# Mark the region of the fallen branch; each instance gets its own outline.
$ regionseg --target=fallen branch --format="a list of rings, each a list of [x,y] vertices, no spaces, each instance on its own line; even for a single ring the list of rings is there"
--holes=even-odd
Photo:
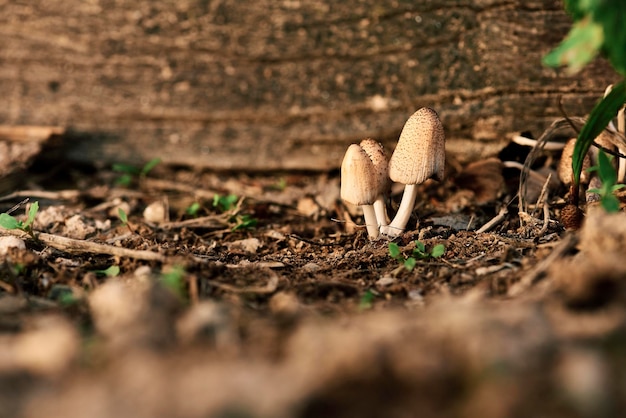
[[[2,234],[15,236],[24,240],[28,240],[32,241],[36,240],[55,249],[72,254],[80,254],[84,253],[101,254],[130,258],[148,261],[165,261],[166,257],[159,253],[146,250],[134,250],[116,246],[88,241],[74,239],[46,233],[37,233],[34,237],[24,231],[16,229],[6,229],[0,228]]]

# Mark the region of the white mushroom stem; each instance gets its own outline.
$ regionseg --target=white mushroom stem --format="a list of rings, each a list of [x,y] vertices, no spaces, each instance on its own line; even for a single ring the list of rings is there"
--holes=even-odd
[[[376,213],[374,205],[362,205],[363,215],[364,213],[364,219],[370,240],[376,239],[379,234],[379,230]]]
[[[378,227],[382,226],[386,226],[388,223],[386,207],[384,198],[381,194],[374,203],[374,208],[376,215],[377,223]]]
[[[401,202],[398,210],[392,221],[389,225],[382,226],[380,229],[381,234],[392,239],[401,235],[407,224],[413,211],[418,191],[417,185],[406,185],[403,194]]]

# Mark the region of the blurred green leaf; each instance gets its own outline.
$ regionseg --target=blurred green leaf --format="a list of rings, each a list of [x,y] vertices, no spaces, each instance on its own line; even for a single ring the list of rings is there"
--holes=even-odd
[[[126,213],[122,208],[118,208],[118,215],[123,224],[126,225],[128,222],[128,218]]]
[[[389,252],[390,256],[394,259],[399,259],[397,258],[401,257],[401,252],[399,247],[398,244],[394,243],[395,242],[390,242],[388,245]]]
[[[431,257],[436,258],[441,257],[445,252],[445,246],[442,244],[438,244],[434,246],[431,251]]]
[[[186,209],[186,213],[191,216],[197,216],[199,211],[200,211],[201,207],[200,203],[196,202],[194,202]]]
[[[21,226],[21,222],[20,222],[15,218],[12,216],[6,213],[1,213],[0,216],[0,225],[2,228],[9,229],[17,229]]]
[[[408,271],[412,271],[416,265],[416,261],[415,258],[411,257],[410,257],[404,261],[404,266]]]
[[[120,163],[116,163],[112,165],[113,172],[114,171],[131,175],[139,175],[141,171],[140,169],[134,166],[129,164]]]
[[[103,270],[96,270],[95,273],[104,275],[108,277],[114,277],[118,276],[120,272],[120,268],[116,265],[113,265]]]
[[[592,60],[598,53],[603,44],[604,38],[604,33],[601,25],[593,21],[590,16],[575,23],[570,32],[559,46],[546,55],[543,59],[543,65],[554,67],[566,65],[572,74],[578,71]]]
[[[363,294],[360,299],[359,304],[359,310],[366,310],[371,308],[375,299],[375,295],[372,291],[368,289]]]
[[[186,272],[184,267],[178,265],[173,267],[167,272],[161,274],[161,281],[165,286],[171,290],[176,294],[182,298],[186,297],[185,296],[185,280],[184,280]]]
[[[617,180],[617,174],[614,168],[611,163],[611,158],[602,150],[598,150],[598,173],[603,182],[603,183],[612,185],[616,184]]]
[[[160,158],[154,158],[144,165],[145,166],[141,169],[140,174],[141,176],[145,176],[153,169],[162,161]]]

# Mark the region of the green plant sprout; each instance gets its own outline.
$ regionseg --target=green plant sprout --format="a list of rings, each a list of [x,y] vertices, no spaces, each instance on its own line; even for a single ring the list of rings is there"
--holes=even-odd
[[[247,229],[251,229],[257,226],[258,220],[250,215],[246,214],[239,214],[235,213],[228,218],[228,222],[234,225],[231,229],[231,232]],[[213,200],[213,207],[215,207],[222,212],[235,211],[240,200],[239,196],[232,194],[222,196],[218,194],[215,194]]]
[[[391,241],[388,246],[390,256],[404,266],[405,270],[412,271],[417,263],[416,257],[417,259],[440,258],[445,252],[445,246],[442,244],[437,244],[431,248],[430,252],[427,251],[425,246],[421,241],[415,240],[415,246],[410,257],[406,258],[402,253],[398,245]]]
[[[122,222],[125,227],[128,223],[128,217],[126,213],[122,208],[118,208],[118,216],[119,218]]]
[[[603,151],[599,149],[598,158],[598,165],[587,169],[588,172],[597,172],[602,184],[601,188],[594,188],[588,189],[588,192],[598,194],[600,197],[600,202],[605,211],[609,213],[614,213],[619,211],[620,204],[619,199],[615,196],[614,192],[622,188],[626,187],[624,184],[617,184],[617,174],[612,164],[611,165],[612,158]]]
[[[148,162],[142,167],[140,168],[133,165],[120,163],[113,164],[112,170],[123,174],[117,179],[116,184],[127,187],[131,185],[135,177],[143,178],[147,176],[149,172],[157,166],[161,162],[161,158],[154,158]]]
[[[214,194],[213,201],[212,205],[222,212],[226,212],[235,208],[238,201],[239,201],[239,196],[232,194],[222,196],[218,194]]]
[[[93,271],[97,274],[104,275],[108,277],[114,277],[118,276],[120,272],[120,268],[116,265],[112,265],[106,269]]]
[[[595,139],[607,126],[626,102],[626,47],[626,30],[624,24],[626,20],[626,2],[622,0],[591,1],[587,0],[564,0],[565,10],[573,17],[574,24],[569,33],[560,45],[544,57],[543,64],[549,66],[567,66],[569,73],[575,73],[600,54],[605,56],[622,79],[619,83],[615,84],[610,92],[596,104],[578,135],[572,159],[573,176],[574,180],[570,190],[570,203],[577,206],[579,199],[579,187],[584,157]]]
[[[376,297],[377,293],[376,291],[369,289],[367,289],[362,295],[359,301],[358,309],[361,311],[370,309],[373,307],[373,303]]]
[[[274,190],[280,191],[284,191],[286,189],[287,185],[287,180],[283,177],[281,177],[270,187]]]
[[[36,217],[39,207],[38,201],[36,201],[30,205],[27,214],[27,221],[21,221],[12,216],[7,213],[0,214],[0,227],[11,230],[12,229],[18,229],[28,233],[32,236],[32,225]]]
[[[186,273],[185,268],[179,265],[173,266],[169,271],[161,273],[160,279],[161,283],[167,288],[174,292],[178,297],[185,299],[185,275]]]
[[[200,203],[196,202],[195,202],[190,205],[190,206],[186,208],[186,214],[195,217],[197,217],[201,208],[201,207]]]
[[[231,228],[231,232],[234,232],[240,230],[248,229],[252,229],[256,227],[258,223],[258,220],[247,214],[243,214],[241,215],[237,215],[230,218],[229,222],[236,224]]]

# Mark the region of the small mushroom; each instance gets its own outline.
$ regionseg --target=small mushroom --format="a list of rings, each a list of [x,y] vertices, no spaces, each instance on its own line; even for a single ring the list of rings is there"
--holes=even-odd
[[[388,176],[388,160],[381,143],[371,138],[366,138],[360,142],[360,146],[369,157],[373,164],[375,175],[378,176],[377,182],[380,186],[380,193],[377,197],[374,203],[374,208],[379,228],[381,226],[388,225],[388,220],[385,202],[385,194],[390,185],[390,182]]]
[[[389,175],[391,180],[405,185],[405,187],[400,205],[395,217],[389,225],[381,227],[381,233],[389,238],[395,238],[403,232],[413,210],[417,194],[417,186],[430,178],[442,180],[444,176],[445,158],[445,136],[443,127],[435,111],[429,108],[421,108],[412,115],[405,124],[402,131],[396,148],[389,162]]]
[[[377,174],[372,161],[366,152],[358,144],[352,144],[347,150],[342,162],[341,169],[341,186],[340,193],[342,199],[352,204],[362,207],[369,238],[373,240],[377,238],[379,234],[378,224],[373,204],[382,192],[382,186],[380,183],[380,178]]]
[[[566,186],[570,186],[573,181],[573,175],[572,160],[575,146],[577,139],[575,138],[570,138],[564,146],[557,169],[557,173],[559,178]],[[589,176],[587,170],[592,164],[588,153],[584,158],[583,163],[583,167],[580,176],[580,183],[584,185],[589,183]]]

